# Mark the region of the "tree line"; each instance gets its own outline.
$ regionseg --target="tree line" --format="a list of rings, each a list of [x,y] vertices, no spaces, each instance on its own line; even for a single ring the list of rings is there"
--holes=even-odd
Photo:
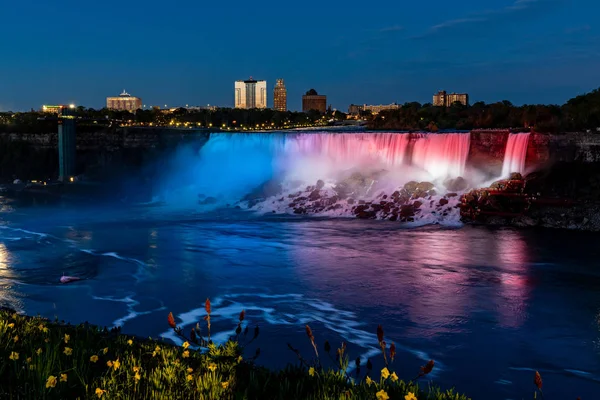
[[[414,102],[404,104],[400,109],[384,111],[373,117],[368,125],[374,129],[415,130],[426,130],[435,131],[443,129],[471,130],[476,129],[496,129],[519,128],[531,129],[537,132],[559,132],[592,131],[600,133],[600,90],[597,89],[589,93],[572,98],[563,105],[531,105],[515,106],[510,101],[505,101],[489,104],[478,102],[470,106],[465,106],[460,103],[455,103],[449,107],[440,107]]]

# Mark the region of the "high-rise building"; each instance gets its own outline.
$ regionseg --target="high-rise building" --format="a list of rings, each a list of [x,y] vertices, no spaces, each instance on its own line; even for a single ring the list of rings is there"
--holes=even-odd
[[[234,100],[235,108],[251,109],[256,108],[262,109],[267,108],[267,82],[263,80],[258,81],[251,78],[248,80],[240,81],[242,80],[235,81],[235,98]]]
[[[107,97],[106,103],[108,109],[124,111],[135,111],[142,108],[142,99],[137,97],[132,96],[124,90],[118,97]]]
[[[467,106],[469,102],[468,94],[464,93],[460,94],[456,93],[448,93],[445,91],[440,91],[433,95],[433,106],[442,106],[449,107],[456,102],[459,102],[464,105]]]
[[[314,89],[310,89],[306,94],[302,96],[302,111],[306,112],[310,110],[314,110],[318,111],[322,113],[326,113],[327,109],[327,101],[325,95],[319,95]]]
[[[287,111],[287,90],[284,83],[284,79],[277,79],[276,84],[274,88],[274,96],[273,109],[279,111]]]

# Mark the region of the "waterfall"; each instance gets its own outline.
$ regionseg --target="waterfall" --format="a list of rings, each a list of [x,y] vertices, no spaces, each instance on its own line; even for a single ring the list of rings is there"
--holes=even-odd
[[[302,182],[306,184],[313,184],[319,179],[334,181],[342,174],[351,171],[365,172],[386,170],[396,185],[412,180],[426,180],[431,181],[460,176],[464,173],[467,156],[469,151],[470,135],[466,133],[423,134],[395,133],[336,133],[328,132],[306,133],[280,133],[213,133],[198,154],[182,152],[176,156],[165,176],[168,184],[163,192],[175,197],[175,202],[184,195],[178,187],[183,182],[189,190],[188,196],[197,199],[198,193],[217,197],[227,201],[236,201],[249,191],[269,180]]]
[[[412,163],[422,168],[430,173],[433,178],[441,178],[463,176],[469,151],[470,141],[470,134],[454,133],[447,134],[423,134],[415,143],[412,155]]]
[[[523,173],[525,168],[525,163],[530,134],[531,133],[523,133],[513,134],[511,133],[508,138],[503,164],[502,173],[502,177],[507,177],[514,172]]]

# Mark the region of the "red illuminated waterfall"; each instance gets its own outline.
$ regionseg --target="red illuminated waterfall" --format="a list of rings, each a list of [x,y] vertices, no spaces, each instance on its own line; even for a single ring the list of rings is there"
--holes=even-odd
[[[525,163],[530,133],[520,133],[516,134],[510,134],[508,138],[504,159],[502,171],[502,177],[508,177],[510,173],[514,172],[523,173],[525,168]]]
[[[424,134],[416,140],[412,155],[412,163],[428,172],[435,178],[455,177],[463,175],[469,151],[470,141],[470,134],[458,133],[448,133],[446,134]]]

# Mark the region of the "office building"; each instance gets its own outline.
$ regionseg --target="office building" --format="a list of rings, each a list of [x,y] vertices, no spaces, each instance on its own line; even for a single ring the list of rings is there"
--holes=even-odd
[[[41,111],[42,112],[52,114],[57,114],[61,115],[65,109],[74,109],[76,105],[73,104],[69,105],[43,105]]]
[[[362,112],[366,111],[370,111],[373,116],[385,110],[394,110],[399,109],[402,107],[395,103],[387,105],[366,105],[368,104],[361,105],[357,105],[351,104],[348,110],[350,115],[356,115]]]
[[[132,96],[124,90],[118,97],[107,97],[106,103],[106,107],[109,109],[123,111],[135,111],[142,108],[142,99],[137,97]]]
[[[267,82],[263,80],[258,81],[251,78],[248,80],[240,80],[235,82],[234,104],[235,108],[250,109],[257,108],[262,109],[267,108]]]
[[[287,92],[284,81],[283,79],[277,79],[276,84],[274,88],[274,96],[273,109],[277,111],[283,111],[283,112],[287,111]]]
[[[443,106],[448,107],[457,102],[458,102],[466,106],[469,104],[468,94],[464,93],[461,94],[457,93],[448,93],[445,91],[440,91],[433,95],[433,106]]]
[[[310,89],[306,94],[302,96],[302,111],[307,112],[310,110],[315,110],[320,112],[324,114],[327,110],[327,101],[325,95],[319,95],[314,89]]]

